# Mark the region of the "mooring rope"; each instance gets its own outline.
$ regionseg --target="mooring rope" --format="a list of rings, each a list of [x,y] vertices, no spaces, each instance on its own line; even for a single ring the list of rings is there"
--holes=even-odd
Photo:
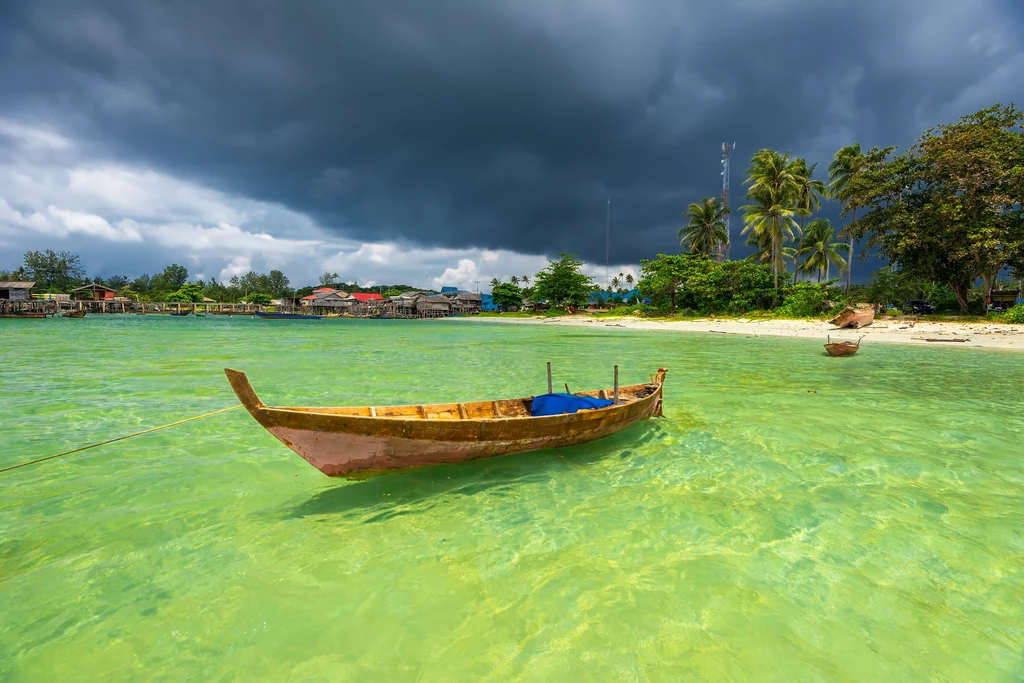
[[[61,457],[105,445],[190,422],[233,410],[243,406],[239,404],[234,406],[217,410],[205,414],[184,419],[157,427],[99,442],[41,458],[6,467],[0,469],[1,473]]]

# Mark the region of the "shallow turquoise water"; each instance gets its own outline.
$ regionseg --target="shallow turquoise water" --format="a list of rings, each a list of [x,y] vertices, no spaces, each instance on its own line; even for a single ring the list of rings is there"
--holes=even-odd
[[[663,420],[652,421],[596,444],[397,474],[352,483],[324,477],[272,438],[241,410],[0,475],[0,681],[265,680],[269,681],[606,680],[1020,680],[1024,675],[1024,354],[868,344],[856,358],[828,359],[817,341],[570,328],[461,322],[339,321],[284,323],[248,319],[92,316],[82,320],[0,321],[3,466],[234,404],[222,367],[242,368],[267,402],[318,405],[470,400],[541,392],[546,360],[572,389],[608,385],[616,362],[624,383],[641,381],[660,364],[670,368]]]

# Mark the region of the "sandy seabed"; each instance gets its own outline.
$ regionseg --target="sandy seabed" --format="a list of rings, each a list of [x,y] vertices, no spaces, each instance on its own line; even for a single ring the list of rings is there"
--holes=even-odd
[[[829,335],[833,341],[842,340],[854,341],[863,336],[865,342],[920,344],[935,346],[1024,350],[1024,325],[980,322],[976,323],[932,322],[891,319],[877,320],[870,325],[859,329],[838,329],[825,321],[797,320],[700,319],[681,321],[655,321],[636,318],[596,318],[580,314],[551,318],[487,317],[459,318],[457,319],[514,324],[537,324],[586,327],[606,327],[639,330],[654,330],[820,339],[824,342]]]

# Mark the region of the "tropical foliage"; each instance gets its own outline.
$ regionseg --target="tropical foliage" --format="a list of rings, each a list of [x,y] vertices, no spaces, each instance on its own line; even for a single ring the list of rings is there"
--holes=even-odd
[[[849,203],[866,211],[850,228],[851,235],[868,236],[868,246],[876,247],[894,266],[914,277],[944,283],[954,292],[961,312],[968,312],[970,288],[980,277],[988,292],[999,273],[1005,269],[1019,269],[1024,262],[1024,114],[1014,106],[997,105],[964,117],[957,123],[937,126],[925,132],[913,147],[901,155],[892,155],[893,148],[875,149],[866,155],[863,169],[846,190]]]
[[[798,271],[810,274],[817,273],[817,282],[821,282],[823,278],[827,281],[829,277],[830,266],[834,265],[841,274],[847,268],[847,263],[837,251],[846,245],[835,241],[834,230],[829,219],[819,218],[814,220],[808,225],[801,249],[798,254],[802,261],[798,267]]]
[[[517,283],[511,282],[500,282],[492,288],[491,294],[493,303],[501,310],[509,310],[522,306],[523,297],[522,290],[518,287]]]
[[[562,252],[557,260],[549,260],[548,266],[535,275],[533,291],[535,298],[548,301],[553,307],[560,308],[571,306],[582,306],[587,302],[589,294],[596,286],[592,278],[581,271],[586,262],[580,261],[575,255]]]
[[[756,261],[771,264],[775,287],[778,287],[780,269],[785,270],[784,242],[793,241],[799,226],[796,220],[799,186],[789,154],[784,155],[774,150],[762,149],[754,155],[747,173],[747,198],[751,203],[741,208],[744,213],[744,227],[742,233],[748,236],[748,244],[757,247]]]
[[[681,246],[691,254],[706,257],[710,257],[716,253],[720,256],[723,248],[729,240],[725,219],[728,212],[723,206],[720,198],[707,197],[698,202],[690,204],[686,215],[690,218],[688,225],[680,229],[678,233]]]

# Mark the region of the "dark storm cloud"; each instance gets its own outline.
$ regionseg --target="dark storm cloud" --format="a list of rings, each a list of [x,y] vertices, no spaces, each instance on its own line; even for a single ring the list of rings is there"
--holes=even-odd
[[[671,248],[687,202],[718,193],[720,143],[735,140],[734,207],[742,203],[742,173],[756,148],[771,146],[806,156],[824,168],[835,149],[845,144],[908,144],[923,127],[1002,100],[1023,99],[1018,76],[1022,63],[1021,15],[1009,2],[926,0],[826,3],[794,0],[707,2],[470,2],[405,0],[348,2],[93,2],[44,0],[0,10],[0,115],[46,122],[84,144],[88,159],[140,163],[226,191],[303,210],[346,237],[369,240],[393,239],[450,247],[472,246],[551,254],[564,249],[603,261],[605,198],[611,195],[617,262],[628,262]]]

